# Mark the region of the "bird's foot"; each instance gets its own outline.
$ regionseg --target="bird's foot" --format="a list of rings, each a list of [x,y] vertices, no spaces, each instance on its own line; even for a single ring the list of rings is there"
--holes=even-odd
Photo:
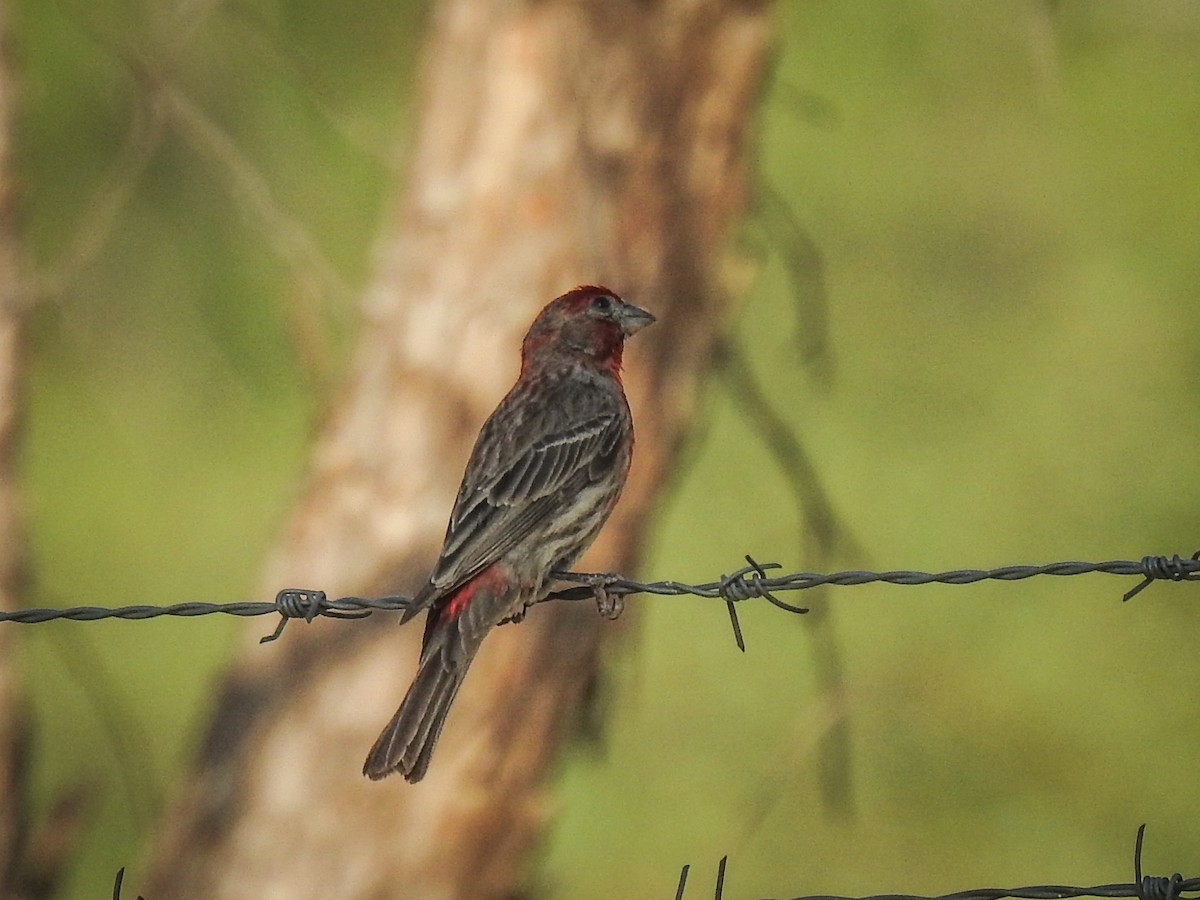
[[[526,603],[519,609],[499,621],[497,625],[513,624],[522,622],[526,616],[528,610],[532,603]]]
[[[618,619],[624,609],[624,600],[620,594],[610,594],[608,588],[620,580],[619,576],[607,574],[595,574],[588,579],[587,584],[591,589],[595,598],[599,614],[605,619],[612,620]]]

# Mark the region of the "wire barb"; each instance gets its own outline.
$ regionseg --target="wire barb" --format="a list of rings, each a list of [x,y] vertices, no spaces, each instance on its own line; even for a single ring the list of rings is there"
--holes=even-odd
[[[727,854],[719,862],[714,896],[716,900],[722,900],[725,877],[728,859]],[[688,876],[690,869],[690,865],[685,864],[681,870],[676,892],[675,900],[683,900],[685,890]]]
[[[681,868],[680,876],[676,891],[675,900],[683,900],[683,898],[690,866],[686,864]]]
[[[1168,877],[1143,876],[1142,865],[1142,850],[1146,825],[1144,822],[1138,829],[1135,844],[1134,859],[1135,879],[1138,900],[1178,900],[1186,882],[1178,872]]]
[[[1177,554],[1170,558],[1163,556],[1144,556],[1141,561],[1143,581],[1126,593],[1123,597],[1123,601],[1129,601],[1156,580],[1170,580],[1175,581],[1200,580],[1200,549],[1189,558],[1185,560]]]
[[[729,615],[736,645],[741,652],[745,654],[746,648],[744,637],[740,625],[734,601],[728,599],[725,601],[728,614]]]
[[[281,617],[274,632],[261,638],[259,644],[271,642],[279,638],[290,619],[302,618],[310,624],[318,615],[333,614],[327,607],[327,596],[324,591],[300,589],[285,589],[278,592],[275,599],[275,605]],[[346,614],[337,617],[355,617]],[[362,613],[358,617],[367,613]]]
[[[126,869],[122,866],[116,874],[113,891],[113,900],[121,900],[121,893]],[[144,900],[144,898],[139,894],[137,900]]]

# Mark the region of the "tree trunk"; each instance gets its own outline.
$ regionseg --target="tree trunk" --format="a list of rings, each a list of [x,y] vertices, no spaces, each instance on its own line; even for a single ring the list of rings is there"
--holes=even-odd
[[[422,114],[408,190],[364,301],[362,333],[349,377],[316,443],[308,483],[265,574],[264,594],[292,585],[341,593],[412,592],[435,557],[469,448],[481,423],[516,377],[520,336],[543,303],[580,282],[599,281],[654,312],[661,321],[630,344],[625,376],[639,440],[626,496],[581,568],[632,571],[639,560],[646,518],[692,416],[695,395],[729,308],[718,277],[726,245],[745,208],[754,112],[768,56],[770,28],[766,3],[725,0],[445,0],[436,5],[427,46]],[[414,786],[397,777],[373,784],[359,775],[365,752],[400,700],[415,669],[420,627],[395,629],[395,616],[377,615],[362,623],[292,624],[277,644],[249,648],[225,687],[195,775],[169,812],[156,849],[148,897],[512,897],[547,815],[544,776],[595,668],[603,621],[585,604],[544,604],[488,638],[454,706],[427,778]]]
[[[13,161],[12,127],[16,102],[8,39],[9,28],[7,7],[0,6],[0,609],[13,610],[19,605],[20,578],[24,556],[23,532],[15,478],[15,465],[20,399],[19,369],[21,342],[21,271],[16,214],[16,188]],[[26,896],[23,848],[28,836],[24,831],[23,813],[28,790],[22,759],[27,734],[14,671],[15,627],[0,627],[0,896]]]

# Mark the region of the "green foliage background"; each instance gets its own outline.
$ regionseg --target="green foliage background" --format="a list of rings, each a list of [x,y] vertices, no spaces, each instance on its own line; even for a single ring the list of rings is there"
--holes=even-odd
[[[760,208],[731,252],[730,271],[755,274],[737,330],[772,403],[797,432],[858,546],[840,566],[937,569],[1192,551],[1197,543],[1200,352],[1191,334],[1200,282],[1200,5],[1179,0],[958,3],[780,2],[778,65],[762,111]],[[186,4],[20,0],[12,27],[25,104],[18,135],[27,234],[39,299],[33,317],[25,455],[34,605],[244,599],[295,489],[310,435],[353,338],[353,301],[370,269],[370,251],[402,174],[425,6],[376,0]],[[1123,606],[1124,583],[1096,577],[963,587],[858,587],[824,595],[832,614],[819,632],[759,603],[742,608],[748,653],[736,653],[721,604],[646,599],[639,633],[613,667],[607,740],[571,751],[559,778],[557,822],[533,880],[554,897],[671,896],[681,863],[695,863],[692,895],[707,895],[718,857],[732,855],[727,896],[947,891],[988,884],[1125,882],[1134,828],[1148,820],[1148,867],[1199,873],[1200,656],[1193,651],[1200,613],[1192,586],[1157,586]],[[65,898],[105,896],[117,867],[134,864],[163,797],[185,769],[218,672],[239,638],[236,624],[213,619],[51,625],[22,629],[22,666],[35,709],[34,770],[39,810],[76,785],[88,791],[88,825]],[[794,502],[777,464],[714,377],[702,442],[657,528],[646,575],[704,581],[749,553],[792,569],[809,565]],[[165,74],[228,143],[166,129],[141,168],[127,164],[141,69]],[[779,231],[780,200],[820,252],[828,295],[829,378],[803,357],[820,316],[789,274],[794,247]],[[816,747],[839,710],[849,716],[854,799],[838,812],[823,804]],[[846,673],[841,697],[819,690],[812,662],[819,640],[837,643]],[[277,243],[282,222],[297,225],[329,266]]]

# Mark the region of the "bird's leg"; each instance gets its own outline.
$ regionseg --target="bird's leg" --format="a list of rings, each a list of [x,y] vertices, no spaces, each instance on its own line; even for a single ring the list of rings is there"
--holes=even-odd
[[[607,589],[620,580],[619,576],[608,574],[591,574],[586,583],[591,589],[597,604],[598,613],[605,619],[614,620],[618,618],[623,611],[624,605],[623,597],[619,594],[610,594]]]
[[[534,604],[531,602],[527,602],[521,608],[502,619],[497,623],[498,625],[513,624],[522,622],[526,616],[529,607]]]

